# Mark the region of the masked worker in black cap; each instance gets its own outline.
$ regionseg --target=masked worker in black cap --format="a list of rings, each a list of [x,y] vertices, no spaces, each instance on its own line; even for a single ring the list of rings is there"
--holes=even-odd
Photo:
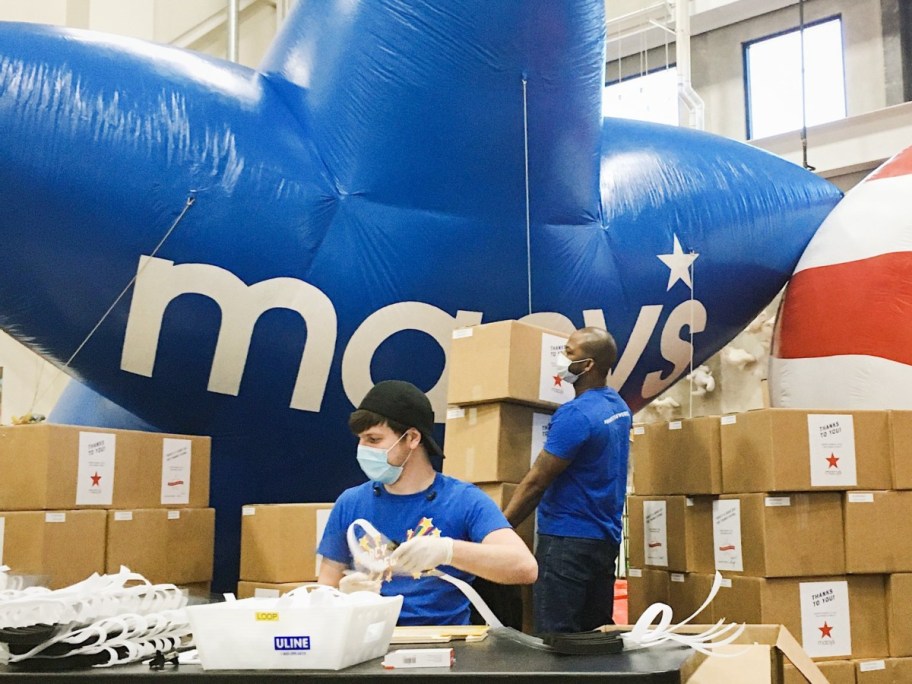
[[[350,430],[359,437],[357,460],[370,481],[347,490],[335,502],[318,549],[323,558],[318,582],[339,587],[343,592],[378,591],[384,595],[404,595],[399,625],[469,624],[469,600],[453,585],[435,576],[416,577],[420,572],[437,569],[470,582],[475,575],[503,584],[532,584],[537,576],[537,563],[523,541],[516,534],[494,502],[477,487],[442,474],[443,453],[431,436],[434,423],[433,408],[424,393],[410,383],[395,380],[380,382],[372,388],[349,418]],[[347,542],[347,527],[356,519],[365,519],[397,546],[389,558],[394,575],[382,577],[350,570],[353,560]]]

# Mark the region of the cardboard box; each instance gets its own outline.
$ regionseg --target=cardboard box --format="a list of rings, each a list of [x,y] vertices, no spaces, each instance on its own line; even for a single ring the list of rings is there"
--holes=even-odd
[[[0,427],[0,471],[5,475],[0,481],[0,510],[72,509],[79,508],[137,508],[167,506],[196,507],[209,505],[210,438],[121,430],[42,424]]]
[[[669,573],[665,571],[630,567],[627,571],[628,593],[628,620],[630,624],[634,624],[647,608],[654,603],[668,603],[669,597]]]
[[[501,321],[454,330],[448,356],[448,404],[459,406],[508,400],[554,409],[574,397],[573,387],[558,378],[555,362],[558,355],[563,352],[568,335],[516,321]]]
[[[101,511],[69,510],[65,511],[20,511],[0,513],[0,563],[8,565],[11,574],[34,576],[37,584],[54,589],[61,588],[86,579],[94,573],[104,574],[105,568],[105,545],[106,513]]]
[[[723,416],[720,430],[722,455],[723,489],[726,493],[806,491],[816,490],[890,489],[892,484],[888,420],[887,411],[815,411],[792,409],[760,409],[740,414]]]
[[[688,684],[778,684],[783,681],[784,658],[788,659],[803,676],[802,680],[815,684],[829,684],[818,664],[810,659],[786,627],[779,625],[748,625],[740,636],[731,645],[719,648],[719,652],[730,657],[711,657],[695,652],[681,668],[681,682]],[[689,625],[679,630],[683,633],[694,633],[707,629],[708,625]]]
[[[239,581],[237,591],[237,599],[252,598],[275,598],[285,594],[307,583],[303,582],[275,583],[243,581]]]
[[[893,657],[912,657],[912,574],[906,573],[887,575],[886,582],[886,597],[887,629],[889,640],[889,655]]]
[[[847,660],[838,660],[834,661],[826,661],[817,663],[817,666],[822,674],[830,684],[856,684],[855,673],[855,662]],[[796,667],[787,661],[784,665],[784,684],[806,684],[806,679]]]
[[[708,497],[660,496],[628,496],[627,504],[629,548],[629,563],[635,567],[653,567],[681,573],[688,572],[714,573],[714,557],[711,544],[712,534],[712,499]]]
[[[763,494],[724,495],[713,502],[713,542],[715,569],[761,577],[788,577],[843,574],[845,570],[841,495],[836,491],[768,496]]]
[[[714,578],[714,574],[696,573],[681,573],[671,572],[669,576],[668,595],[668,604],[672,609],[673,613],[672,624],[677,623],[690,617],[699,610],[710,594]],[[712,615],[712,608],[711,604],[699,613],[695,620],[702,622],[710,622]]]
[[[280,583],[316,581],[319,574],[319,562],[316,552],[333,503],[301,503],[297,504],[271,504],[247,505],[242,508],[240,578],[248,581]]]
[[[633,474],[633,492],[640,496],[662,496],[669,495],[674,487],[672,480],[675,472],[662,457],[666,452],[661,455],[657,455],[654,445],[666,431],[663,424],[653,423],[634,425],[631,430],[631,438],[629,459]]]
[[[855,661],[855,675],[857,684],[907,684],[912,681],[912,658],[885,658],[887,659],[864,660]]]
[[[863,492],[848,492],[843,495],[844,509],[846,572],[864,574],[912,572],[912,491],[885,491]]]
[[[516,490],[516,485],[509,483],[483,483],[478,485],[481,490],[495,501],[495,502],[502,511],[506,509]],[[536,514],[534,510],[525,521],[515,528],[516,532],[529,548],[530,550],[534,550]]]
[[[886,624],[884,577],[854,575],[822,578],[783,578],[773,579],[735,576],[726,578],[712,604],[714,621],[782,624],[799,639],[808,655],[816,659],[876,658],[886,656],[888,648]]]
[[[549,412],[523,405],[503,402],[473,406],[448,408],[444,448],[446,455],[444,470],[446,474],[468,482],[520,482],[543,447],[551,416]]]
[[[890,447],[890,455],[893,484],[893,489],[912,489],[912,411],[906,411],[890,410],[889,415]]]
[[[668,422],[637,425],[632,428],[631,443],[631,457],[634,475],[634,491],[639,495],[700,495],[718,494],[722,492],[722,475],[720,429],[720,419],[716,417],[699,417]]]
[[[107,573],[117,572],[122,564],[154,583],[191,584],[212,580],[214,547],[215,511],[211,508],[191,509],[141,509],[108,511],[106,563]]]

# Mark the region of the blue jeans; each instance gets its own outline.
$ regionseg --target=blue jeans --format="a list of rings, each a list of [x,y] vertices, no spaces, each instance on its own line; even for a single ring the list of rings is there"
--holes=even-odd
[[[592,630],[604,624],[612,624],[616,559],[619,551],[619,545],[611,541],[539,534],[536,555],[539,566],[539,575],[533,590],[534,627],[537,634],[578,632]]]

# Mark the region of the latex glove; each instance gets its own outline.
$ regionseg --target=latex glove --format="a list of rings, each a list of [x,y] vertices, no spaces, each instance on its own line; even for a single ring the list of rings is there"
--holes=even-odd
[[[396,572],[413,574],[451,563],[453,554],[453,539],[449,537],[437,536],[419,536],[407,541],[395,549],[390,558],[391,565]]]
[[[375,593],[380,593],[382,581],[380,578],[374,579],[366,573],[354,571],[346,571],[340,580],[339,589],[342,593],[348,594],[361,591],[365,591]]]

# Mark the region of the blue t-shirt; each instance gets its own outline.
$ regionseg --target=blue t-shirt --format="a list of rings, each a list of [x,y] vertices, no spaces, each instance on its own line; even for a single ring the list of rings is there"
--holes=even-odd
[[[345,491],[337,500],[330,514],[318,550],[324,557],[351,566],[352,558],[348,547],[346,535],[349,526],[355,519],[362,518],[368,521],[387,538],[399,544],[406,542],[409,529],[416,533],[420,527],[433,525],[444,537],[480,543],[490,532],[511,527],[494,501],[474,485],[438,473],[433,484],[425,491],[408,495],[392,495],[383,486],[368,482]],[[404,599],[398,625],[441,625],[468,624],[470,615],[469,601],[459,589],[438,577],[423,577],[417,580],[407,576],[394,576],[390,582],[383,582],[381,592],[383,596],[403,595]],[[471,582],[475,577],[448,566],[440,566],[441,570],[451,575]]]
[[[546,490],[538,507],[538,533],[550,535],[608,540],[620,543],[621,537],[622,513],[626,491],[631,415],[627,405],[614,389],[606,387],[589,390],[558,408],[551,420],[544,449],[555,456],[572,461]]]

